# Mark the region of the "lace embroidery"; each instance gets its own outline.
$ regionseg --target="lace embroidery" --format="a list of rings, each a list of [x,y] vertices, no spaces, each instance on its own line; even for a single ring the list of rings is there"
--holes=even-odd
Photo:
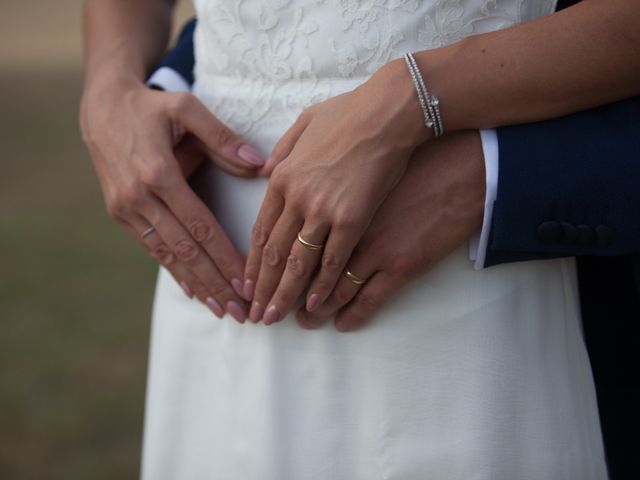
[[[281,121],[290,124],[304,108],[357,85],[390,60],[401,56],[404,52],[441,47],[473,34],[504,28],[552,12],[556,0],[251,0],[195,0],[200,21],[197,33],[197,92],[218,117],[241,133],[250,135],[261,122]]]

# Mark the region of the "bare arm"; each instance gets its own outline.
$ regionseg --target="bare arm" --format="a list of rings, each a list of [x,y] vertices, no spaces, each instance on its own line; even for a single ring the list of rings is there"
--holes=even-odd
[[[254,307],[250,316],[254,321],[264,313],[265,324],[278,321],[310,280],[306,305],[310,312],[326,301],[375,212],[403,175],[413,150],[433,137],[433,130],[424,127],[422,112],[405,62],[401,59],[388,63],[355,90],[314,106],[303,113],[274,149],[266,169],[273,172],[268,192],[256,223],[256,235],[248,256],[245,277],[255,285]],[[631,96],[640,92],[640,3],[636,0],[583,0],[580,4],[554,15],[508,29],[471,37],[447,47],[416,53],[417,59],[431,92],[439,97],[445,132],[477,129],[546,119]],[[311,251],[295,239],[301,225],[303,238],[314,244],[325,245],[322,255]],[[315,278],[310,277],[321,261],[321,267]],[[289,255],[289,264],[277,261]]]
[[[86,81],[89,88],[105,75],[111,83],[116,78],[129,78],[143,83],[147,73],[159,59],[165,49],[169,36],[172,10],[175,0],[86,0],[84,9]]]
[[[471,128],[484,128],[535,121],[563,115],[640,94],[640,3],[636,0],[584,0],[575,6],[532,22],[495,32],[470,37],[449,47],[418,53],[417,58],[430,88],[440,98],[444,125],[449,131]]]
[[[259,153],[217,119],[193,95],[154,91],[145,87],[145,78],[164,50],[168,39],[173,0],[85,0],[86,83],[81,106],[81,130],[98,174],[109,214],[169,270],[190,297],[195,296],[220,317],[227,312],[242,322],[246,314],[244,301],[239,294],[244,261],[209,210],[189,187],[184,174],[205,159],[210,159],[219,167],[232,174],[252,176],[264,162]]]

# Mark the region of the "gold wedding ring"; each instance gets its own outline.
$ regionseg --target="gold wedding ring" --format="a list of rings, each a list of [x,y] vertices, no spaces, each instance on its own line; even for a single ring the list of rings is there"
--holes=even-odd
[[[310,250],[314,250],[314,251],[322,249],[324,246],[324,244],[316,244],[309,242],[302,237],[301,232],[299,232],[297,236],[297,240],[306,248]]]
[[[155,232],[155,228],[152,226],[143,231],[140,238],[144,239],[150,235]]]
[[[346,268],[345,270],[345,274],[346,278],[352,282],[354,284],[359,286],[363,284],[367,281],[359,277]]]

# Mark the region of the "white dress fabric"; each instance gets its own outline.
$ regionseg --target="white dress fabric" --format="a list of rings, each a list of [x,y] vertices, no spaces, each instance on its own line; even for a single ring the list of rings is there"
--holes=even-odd
[[[153,315],[142,476],[146,480],[377,480],[602,480],[607,478],[592,377],[581,331],[574,262],[570,259],[509,264],[475,272],[463,247],[395,297],[362,331],[339,334],[330,321],[319,331],[302,331],[291,316],[273,326],[236,323],[230,316],[219,321],[200,303],[188,300],[166,271],[160,272]],[[355,88],[383,64],[407,52],[437,47],[473,34],[498,29],[552,13],[556,3],[548,0],[196,0],[199,23],[196,33],[196,95],[222,120],[267,154],[305,106]],[[246,252],[251,229],[267,186],[265,180],[237,179],[211,168],[198,178],[197,188],[240,250]]]

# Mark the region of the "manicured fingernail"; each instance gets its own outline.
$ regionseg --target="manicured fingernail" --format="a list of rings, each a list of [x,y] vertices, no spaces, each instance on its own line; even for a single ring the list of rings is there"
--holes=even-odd
[[[264,318],[264,321],[265,325],[270,325],[279,321],[280,319],[280,314],[278,310],[275,305],[271,305],[266,311]]]
[[[242,283],[239,279],[235,278],[231,280],[231,284],[233,288],[238,295],[243,296],[243,287]]]
[[[218,318],[222,318],[224,314],[224,312],[222,308],[218,302],[214,299],[211,297],[207,297],[206,299],[206,303],[207,305],[210,309]]]
[[[194,298],[194,294],[193,292],[185,282],[180,282],[180,285],[183,290],[185,294],[189,299],[193,299]]]
[[[321,297],[318,293],[313,293],[308,299],[306,306],[307,311],[311,312],[315,310],[320,305],[321,301]]]
[[[254,291],[254,282],[250,280],[245,280],[243,290],[243,296],[246,300],[250,301],[253,299]]]
[[[240,323],[244,323],[246,318],[246,314],[244,309],[240,305],[234,301],[230,301],[226,303],[227,310],[232,317],[236,319]]]
[[[256,166],[263,166],[266,161],[264,157],[256,150],[252,147],[245,144],[240,147],[237,152],[238,156],[245,161],[250,164]]]
[[[263,307],[258,303],[254,302],[251,308],[249,317],[252,322],[256,323],[262,318],[264,311]]]

